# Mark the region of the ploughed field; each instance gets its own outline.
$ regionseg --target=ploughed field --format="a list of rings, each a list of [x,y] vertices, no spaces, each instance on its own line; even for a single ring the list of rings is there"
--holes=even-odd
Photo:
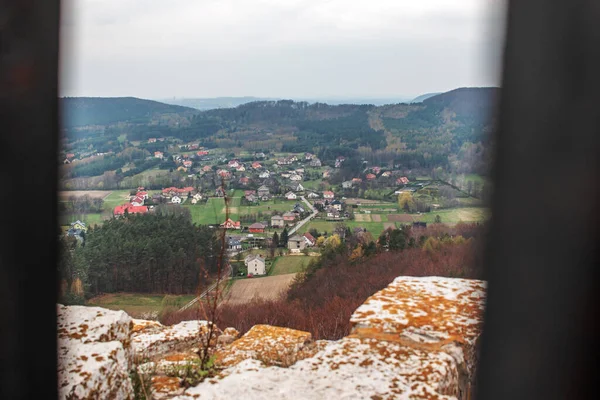
[[[246,303],[255,298],[260,298],[268,300],[273,300],[278,298],[283,292],[287,291],[296,274],[279,275],[236,280],[230,288],[225,301],[230,304],[235,304]]]

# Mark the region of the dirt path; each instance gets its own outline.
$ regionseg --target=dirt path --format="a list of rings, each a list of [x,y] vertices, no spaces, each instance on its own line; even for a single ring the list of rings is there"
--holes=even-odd
[[[260,298],[268,300],[274,300],[278,298],[280,294],[288,289],[296,274],[288,274],[259,278],[253,278],[236,280],[226,296],[226,302],[230,304],[237,304],[250,302],[254,298]]]

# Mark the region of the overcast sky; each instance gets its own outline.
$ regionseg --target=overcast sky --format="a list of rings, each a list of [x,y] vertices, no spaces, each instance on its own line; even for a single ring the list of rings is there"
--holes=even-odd
[[[307,97],[395,97],[450,90],[458,87],[499,85],[499,71],[505,3],[501,0],[64,0],[61,28],[61,94],[65,96],[133,96],[145,98],[241,96],[298,98]]]

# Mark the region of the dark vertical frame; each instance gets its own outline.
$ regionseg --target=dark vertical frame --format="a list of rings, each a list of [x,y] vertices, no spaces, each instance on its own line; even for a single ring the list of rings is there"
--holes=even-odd
[[[0,174],[4,189],[1,197],[0,228],[2,232],[0,243],[0,399],[28,398],[49,399],[57,398],[56,362],[56,245],[58,232],[56,198],[58,123],[58,65],[60,0],[0,0]]]
[[[598,246],[600,178],[598,165],[600,129],[600,2],[593,0],[544,1],[540,0],[511,0],[509,9],[499,124],[496,138],[497,150],[493,176],[495,188],[492,203],[493,220],[486,256],[486,265],[489,290],[479,372],[478,399],[567,399],[586,398],[596,384],[598,348],[597,324],[598,276]]]

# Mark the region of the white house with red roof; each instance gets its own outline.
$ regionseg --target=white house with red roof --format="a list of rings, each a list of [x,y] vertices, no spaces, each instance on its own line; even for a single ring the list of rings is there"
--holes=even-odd
[[[404,185],[409,183],[409,181],[407,177],[399,177],[396,181],[396,183],[400,184],[404,184]]]
[[[327,200],[333,199],[335,196],[334,192],[330,191],[324,191],[323,194],[323,198]]]
[[[144,205],[144,199],[143,197],[135,196],[131,198],[130,203],[135,206],[140,206]]]
[[[163,159],[164,157],[164,153],[160,151],[155,151],[154,153],[154,157],[156,158]]]
[[[238,221],[234,221],[230,218],[220,225],[222,228],[229,229],[241,229],[241,223]]]
[[[307,232],[303,234],[303,236],[306,242],[307,246],[314,246],[316,243],[316,239],[308,232]]]

